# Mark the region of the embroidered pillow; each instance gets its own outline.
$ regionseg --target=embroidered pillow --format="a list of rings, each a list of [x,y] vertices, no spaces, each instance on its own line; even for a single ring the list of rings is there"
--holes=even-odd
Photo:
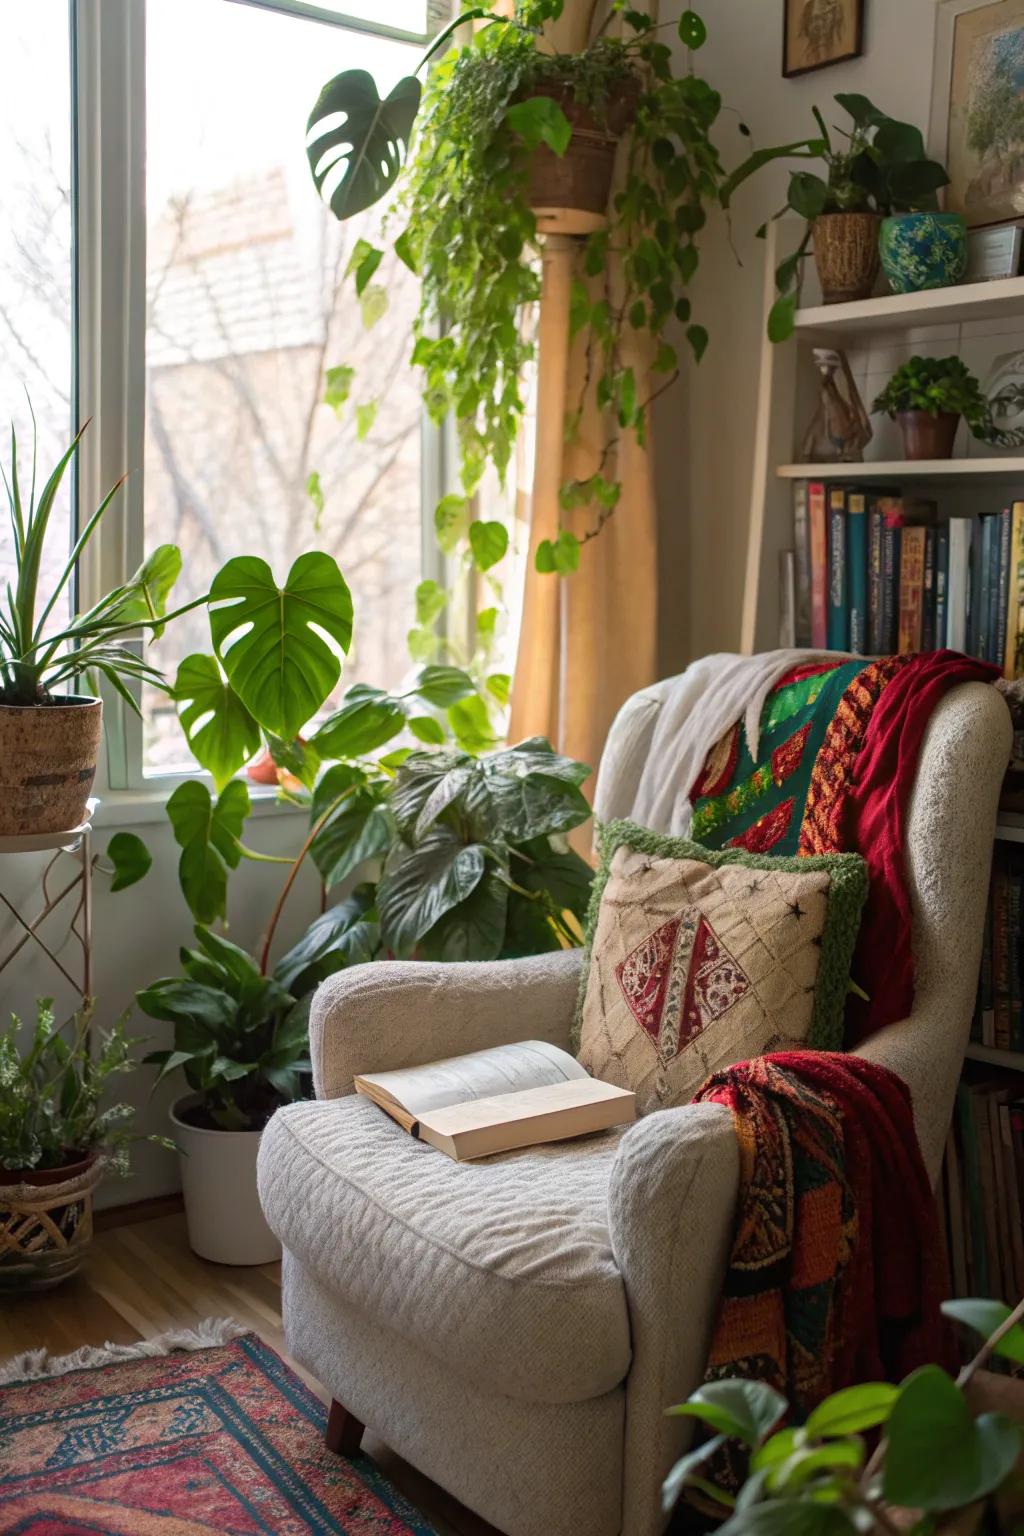
[[[629,822],[611,822],[601,832],[602,860],[595,882],[587,928],[589,966],[585,965],[577,1023],[578,1060],[593,1076],[636,1091],[638,1112],[686,1104],[710,1073],[750,1057],[792,1048],[840,1049],[849,970],[867,884],[865,861],[856,853],[778,859],[737,849],[711,850],[686,840],[660,836]]]

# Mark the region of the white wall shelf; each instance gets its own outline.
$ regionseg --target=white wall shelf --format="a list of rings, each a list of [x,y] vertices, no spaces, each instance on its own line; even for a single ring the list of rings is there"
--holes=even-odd
[[[958,325],[981,319],[1024,319],[1024,277],[1011,277],[987,282],[968,284],[903,295],[889,295],[856,302],[811,307],[798,310],[795,319],[797,335],[816,343],[927,326]]]
[[[1024,843],[1024,816],[1003,812],[996,826],[996,838],[1001,841]]]
[[[989,1047],[970,1042],[965,1052],[965,1059],[1006,1068],[1011,1070],[1024,1072],[1024,1053]]]
[[[852,480],[880,479],[898,482],[908,479],[972,480],[980,476],[1001,476],[1018,483],[1024,482],[1024,457],[1016,455],[1001,457],[956,458],[944,460],[892,460],[845,464],[782,463],[775,467],[775,475],[781,479],[835,479]]]

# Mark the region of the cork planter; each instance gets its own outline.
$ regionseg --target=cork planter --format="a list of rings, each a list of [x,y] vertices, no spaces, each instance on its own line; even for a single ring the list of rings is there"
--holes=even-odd
[[[604,121],[599,123],[588,109],[576,103],[572,82],[568,79],[530,88],[529,97],[544,96],[556,101],[572,126],[572,137],[564,156],[559,156],[543,143],[532,153],[526,199],[538,222],[538,228],[549,233],[586,234],[604,227],[618,143],[635,116],[637,89],[626,87],[609,106]]]
[[[66,696],[45,704],[18,706],[0,704],[0,836],[11,836],[68,831],[85,821],[88,797],[94,780],[101,735],[102,701],[90,697]]]
[[[840,213],[821,214],[814,222],[813,231],[814,256],[825,305],[868,298],[875,287],[880,267],[879,240],[880,215],[872,213]]]

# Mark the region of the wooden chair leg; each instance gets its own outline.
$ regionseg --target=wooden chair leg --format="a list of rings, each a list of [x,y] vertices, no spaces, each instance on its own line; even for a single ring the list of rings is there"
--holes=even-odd
[[[325,1436],[326,1448],[336,1454],[348,1456],[355,1455],[359,1450],[365,1426],[338,1401],[332,1399]]]

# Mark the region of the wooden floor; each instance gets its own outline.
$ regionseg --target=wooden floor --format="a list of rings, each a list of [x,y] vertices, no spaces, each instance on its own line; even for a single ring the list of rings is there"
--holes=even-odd
[[[41,1296],[5,1297],[0,1312],[0,1361],[28,1349],[43,1347],[56,1354],[66,1354],[82,1346],[132,1342],[173,1328],[193,1326],[204,1318],[229,1316],[251,1328],[284,1357],[279,1264],[232,1269],[196,1258],[187,1245],[183,1214],[172,1214],[124,1225],[105,1226],[96,1236],[85,1269],[58,1289]],[[433,1522],[442,1536],[499,1536],[492,1528],[399,1458],[368,1432],[362,1445],[420,1512]],[[326,1397],[319,1385],[291,1360],[290,1364],[320,1397]]]

